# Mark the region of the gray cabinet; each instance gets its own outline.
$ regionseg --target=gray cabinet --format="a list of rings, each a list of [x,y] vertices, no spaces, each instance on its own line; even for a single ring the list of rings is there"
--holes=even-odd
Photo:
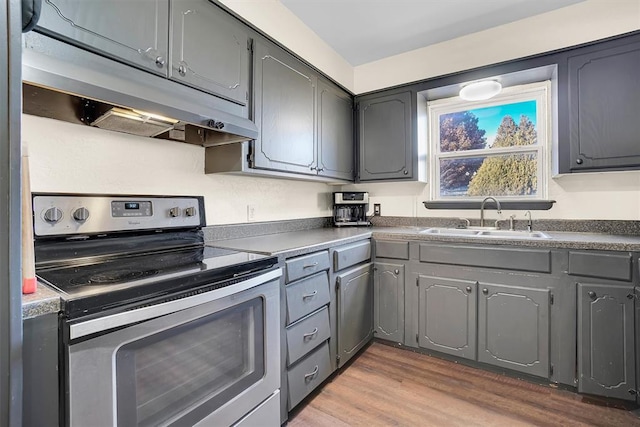
[[[479,283],[478,316],[478,361],[542,377],[549,377],[549,345],[550,321],[549,316],[550,292],[546,289],[536,289]]]
[[[636,335],[634,321],[634,289],[629,286],[602,285],[578,283],[578,392],[588,393],[627,400],[635,400],[637,393],[634,339]]]
[[[373,287],[371,274],[372,264],[369,263],[348,271],[337,276],[338,339],[338,367],[341,367],[366,344],[370,341],[373,333]]]
[[[318,83],[317,110],[318,174],[324,176],[338,178],[350,181],[354,179],[354,143],[353,120],[353,102],[351,96],[319,78]]]
[[[244,106],[249,103],[250,39],[244,26],[229,17],[226,12],[206,0],[173,0],[171,4],[171,36],[169,78],[228,99]]]
[[[473,360],[476,358],[476,332],[477,328],[476,319],[477,304],[476,300],[477,290],[477,282],[470,281],[426,276],[421,275],[418,280],[419,294],[419,310],[418,343],[420,347],[429,349]]]
[[[254,68],[255,121],[261,132],[260,137],[254,142],[250,166],[253,168],[318,176],[352,181],[354,176],[353,155],[353,103],[350,95],[319,77],[317,73],[283,50],[273,45],[257,42],[255,47]]]
[[[254,142],[253,159],[253,167],[257,168],[306,174],[317,174],[315,119],[317,77],[312,70],[281,49],[275,46],[257,42],[255,49],[254,70],[255,121],[260,131],[260,137]]]
[[[402,343],[404,342],[405,313],[404,306],[404,299],[405,265],[385,262],[376,262],[374,269],[374,294],[373,298],[374,306],[374,331],[376,338]]]
[[[414,173],[414,155],[418,155],[414,150],[415,139],[414,134],[414,113],[412,107],[412,93],[408,91],[394,94],[379,94],[363,97],[358,100],[358,153],[359,157],[358,176],[359,181],[395,180],[409,180],[416,179]]]
[[[640,42],[631,43],[624,40],[606,43],[578,50],[568,57],[568,78],[570,150],[570,171],[597,169],[640,167],[640,122],[638,114],[640,106]]]
[[[144,0],[113,3],[107,0],[50,0],[43,1],[41,18],[36,30],[52,36],[84,47],[105,56],[166,76],[169,35],[169,0]]]

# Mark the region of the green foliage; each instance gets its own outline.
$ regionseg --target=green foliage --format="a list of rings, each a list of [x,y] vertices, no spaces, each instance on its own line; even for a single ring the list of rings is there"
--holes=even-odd
[[[515,155],[489,157],[485,159],[470,182],[467,194],[473,196],[506,195],[512,196],[521,195],[531,195],[537,193],[537,160],[535,155],[529,154],[513,154]],[[537,139],[536,131],[531,121],[524,114],[517,125],[511,116],[505,116],[498,129],[495,140],[491,148],[533,145]]]
[[[440,152],[462,151],[485,148],[486,142],[485,131],[478,128],[478,119],[472,112],[464,111],[444,115],[440,117]],[[468,159],[464,160],[452,160],[441,163],[441,187],[446,190],[450,190],[468,186],[471,179],[482,163],[482,159]]]

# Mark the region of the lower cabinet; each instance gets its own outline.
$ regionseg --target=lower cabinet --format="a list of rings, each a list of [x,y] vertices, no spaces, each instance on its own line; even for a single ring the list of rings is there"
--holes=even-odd
[[[341,274],[337,278],[338,338],[338,353],[337,357],[338,367],[342,366],[366,344],[371,340],[373,332],[373,305],[372,264],[369,263]]]
[[[291,409],[301,402],[305,397],[325,380],[332,372],[328,342],[325,341],[322,345],[308,355],[297,364],[289,369],[287,375],[288,385],[289,391],[288,396],[288,408]]]
[[[476,301],[477,283],[472,281],[440,278],[427,276],[419,276],[418,282],[419,294],[419,307],[418,346],[473,360],[476,360],[476,318],[477,306]]]
[[[404,292],[405,270],[404,264],[381,262],[376,262],[374,268],[374,295],[373,299],[374,303],[374,331],[376,338],[402,343],[404,342],[405,313],[404,306],[404,300],[405,296]]]
[[[478,301],[478,361],[542,377],[549,377],[549,331],[550,323],[549,316],[550,292],[546,289],[537,289],[481,283]]]
[[[621,286],[578,283],[578,391],[580,392],[633,401],[637,398],[636,368],[634,359],[636,332],[634,322],[634,311],[640,304],[632,286]]]

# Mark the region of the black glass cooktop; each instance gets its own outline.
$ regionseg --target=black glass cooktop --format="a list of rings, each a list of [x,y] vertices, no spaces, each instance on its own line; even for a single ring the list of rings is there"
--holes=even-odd
[[[70,318],[89,315],[141,302],[192,291],[200,288],[231,281],[271,267],[277,263],[277,259],[263,255],[208,247],[204,246],[111,258],[80,258],[70,265],[38,269],[37,276],[48,285],[58,290],[62,295],[65,314]]]

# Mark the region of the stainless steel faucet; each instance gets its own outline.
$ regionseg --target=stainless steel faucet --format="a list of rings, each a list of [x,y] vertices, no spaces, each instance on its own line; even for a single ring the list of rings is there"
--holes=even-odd
[[[527,226],[527,230],[530,234],[532,231],[532,221],[531,212],[529,211],[528,210],[525,214],[525,216],[528,216]]]
[[[487,201],[492,200],[496,205],[497,213],[500,214],[501,212],[501,206],[499,201],[493,197],[489,196],[484,199],[481,204],[480,211],[480,227],[484,227],[484,208]]]

